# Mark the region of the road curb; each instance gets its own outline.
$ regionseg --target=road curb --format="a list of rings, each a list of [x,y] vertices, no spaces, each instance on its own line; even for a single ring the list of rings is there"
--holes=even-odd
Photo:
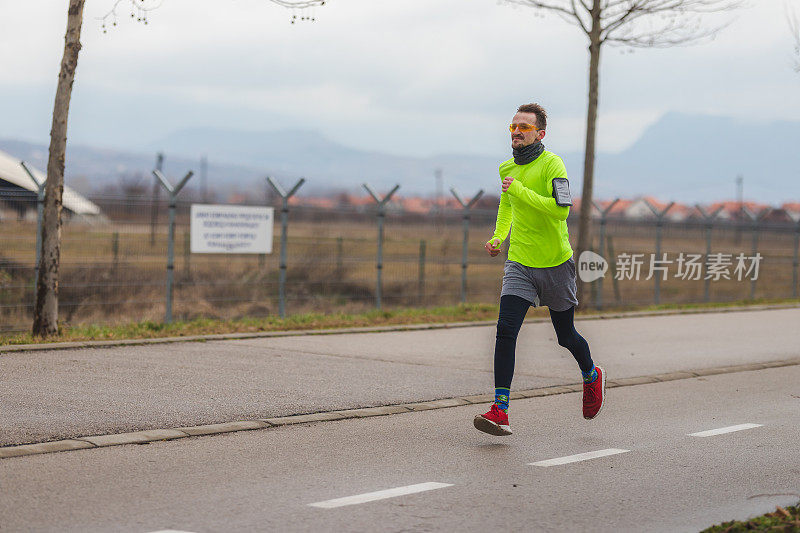
[[[127,444],[138,444],[162,440],[168,440],[187,437],[190,435],[177,429],[154,429],[142,431],[81,437],[74,439],[88,442],[97,447],[113,446]]]
[[[211,435],[230,432],[258,429],[262,429],[273,425],[263,421],[237,421],[231,422],[205,425],[175,428],[178,430],[190,436],[196,436]]]
[[[0,458],[18,457],[23,456],[81,449],[91,448],[96,447],[91,443],[75,439],[64,440],[40,443],[6,447],[0,448]]]
[[[494,396],[490,394],[446,398],[430,401],[292,415],[254,420],[247,420],[196,426],[146,430],[136,432],[78,437],[56,441],[0,447],[0,459],[66,451],[179,439],[194,436],[202,436],[299,424],[304,424],[407,413],[493,402]],[[800,357],[794,359],[682,371],[608,380],[606,384],[607,388],[615,388],[734,373],[800,365]],[[572,393],[582,390],[582,384],[578,383],[515,391],[511,395],[512,399],[539,397]]]
[[[310,330],[270,331],[184,336],[137,339],[127,339],[103,341],[83,341],[0,346],[0,356],[8,353],[36,351],[48,351],[72,349],[97,348],[190,342],[199,342],[223,340],[242,340],[258,338],[276,338],[302,336],[415,331],[489,326],[496,325],[496,320],[481,321],[415,324]],[[577,315],[575,321],[603,320],[680,315],[724,313],[777,310],[800,308],[800,304],[781,304],[741,306],[722,308],[708,308],[621,312],[592,315]],[[534,323],[549,322],[549,317],[533,317],[526,320],[526,324]]]

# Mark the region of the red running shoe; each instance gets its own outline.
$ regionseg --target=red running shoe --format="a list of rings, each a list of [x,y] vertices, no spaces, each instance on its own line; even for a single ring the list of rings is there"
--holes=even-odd
[[[583,415],[585,419],[590,420],[597,416],[601,410],[604,404],[605,394],[606,376],[604,371],[600,366],[595,366],[598,376],[593,383],[584,383],[583,394]]]
[[[475,416],[474,421],[475,428],[483,432],[497,436],[512,435],[509,423],[507,412],[498,408],[496,404],[492,404],[491,408],[486,414]]]

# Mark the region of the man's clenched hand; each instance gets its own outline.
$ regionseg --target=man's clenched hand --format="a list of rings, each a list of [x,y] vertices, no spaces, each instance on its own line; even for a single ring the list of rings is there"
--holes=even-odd
[[[501,251],[500,246],[502,242],[500,239],[495,238],[490,240],[485,243],[485,248],[489,255],[493,257],[497,256]]]
[[[511,184],[514,180],[514,178],[509,177],[505,177],[502,183],[502,190],[503,192],[507,192]]]

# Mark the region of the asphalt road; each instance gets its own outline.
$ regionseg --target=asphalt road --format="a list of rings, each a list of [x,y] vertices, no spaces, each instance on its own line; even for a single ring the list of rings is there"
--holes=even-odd
[[[347,334],[48,351],[0,353],[0,445],[21,444],[90,435],[194,425],[322,411],[402,403],[493,392],[492,363],[494,326],[387,333]],[[800,308],[789,309],[577,321],[577,327],[589,341],[595,361],[604,366],[610,379],[676,371],[796,358]],[[581,378],[571,354],[556,344],[550,323],[531,323],[522,327],[513,387],[523,389],[578,382]]]
[[[0,461],[0,530],[5,531],[118,531],[143,533],[170,529],[191,532],[234,531],[657,531],[695,531],[718,522],[762,513],[800,500],[800,365],[612,389],[602,415],[592,422],[581,419],[579,393],[512,401],[511,411],[512,437],[493,437],[474,431],[471,420],[481,406],[470,406],[162,442],[13,458]],[[531,464],[611,448],[625,453],[545,467]],[[433,490],[363,502],[369,495],[342,502],[342,498],[411,486]],[[705,437],[690,434],[751,423],[748,429]]]

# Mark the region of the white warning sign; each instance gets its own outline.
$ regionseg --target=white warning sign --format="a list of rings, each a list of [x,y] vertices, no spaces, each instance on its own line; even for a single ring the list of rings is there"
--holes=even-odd
[[[273,208],[263,207],[198,204],[193,204],[191,208],[190,221],[190,244],[192,253],[228,253],[251,254],[268,254],[272,252],[274,217]]]

